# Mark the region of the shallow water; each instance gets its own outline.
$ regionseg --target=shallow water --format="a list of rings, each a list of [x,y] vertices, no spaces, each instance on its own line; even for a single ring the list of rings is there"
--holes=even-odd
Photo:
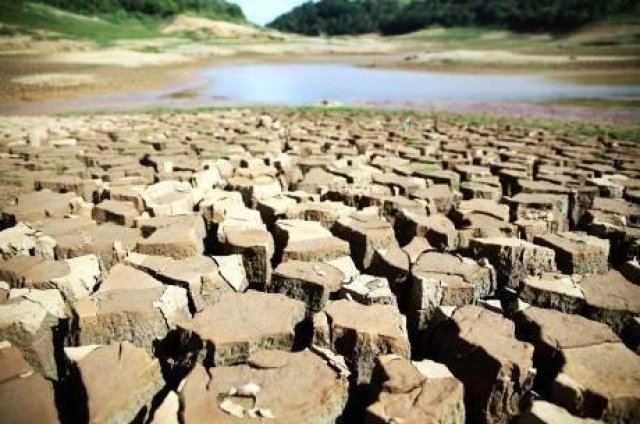
[[[640,85],[605,85],[582,84],[537,75],[515,74],[467,74],[366,68],[343,64],[244,64],[212,67],[201,72],[201,76],[206,80],[206,85],[200,90],[202,95],[219,97],[242,103],[260,103],[296,106],[314,104],[324,100],[338,101],[346,104],[361,103],[382,104],[392,102],[474,101],[544,101],[571,98],[632,98],[640,96]]]
[[[579,79],[553,78],[532,74],[447,73],[359,67],[351,64],[303,63],[254,63],[242,64],[215,65],[195,72],[189,80],[145,92],[125,92],[36,101],[22,101],[0,105],[0,114],[30,114],[89,111],[132,110],[162,108],[185,108],[217,106],[270,105],[293,106],[314,105],[324,101],[333,101],[352,106],[370,106],[393,109],[447,110],[456,112],[481,112],[521,116],[560,117],[573,117],[590,120],[594,115],[605,121],[627,121],[635,123],[640,119],[640,108],[620,108],[594,109],[555,105],[547,102],[566,99],[640,99],[640,84],[621,84],[617,81],[581,83]]]

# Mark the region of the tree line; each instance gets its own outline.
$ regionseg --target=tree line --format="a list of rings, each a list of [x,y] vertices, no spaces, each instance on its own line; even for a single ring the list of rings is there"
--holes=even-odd
[[[640,0],[321,0],[316,3],[309,1],[278,17],[267,26],[283,31],[312,35],[342,35],[378,32],[387,35],[409,33],[431,25],[454,26],[480,26],[510,29],[516,31],[541,31],[560,32],[567,31],[608,16],[629,11],[638,12]]]
[[[236,21],[244,21],[245,18],[241,8],[224,0],[37,0],[41,2],[62,9],[82,14],[95,15],[122,15],[122,14],[164,18],[183,13],[192,13],[201,16]]]

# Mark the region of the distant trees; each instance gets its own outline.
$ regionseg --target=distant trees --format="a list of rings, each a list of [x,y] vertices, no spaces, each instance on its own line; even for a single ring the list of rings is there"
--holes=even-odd
[[[109,14],[113,15],[128,14],[161,17],[166,17],[181,13],[192,13],[213,18],[237,21],[244,21],[245,18],[241,8],[224,0],[37,0],[62,9],[84,14]]]
[[[308,2],[277,18],[268,26],[284,31],[302,33],[308,35],[318,35],[359,34],[379,31],[381,24],[386,23],[401,11],[403,2],[398,0],[322,0],[317,3]]]
[[[601,18],[628,10],[637,11],[640,0],[321,0],[316,3],[308,2],[277,18],[268,26],[284,31],[313,35],[327,34],[332,35],[378,32],[385,34],[400,34],[414,31],[430,25],[455,26],[488,26],[521,31],[547,31],[558,32],[572,29]]]

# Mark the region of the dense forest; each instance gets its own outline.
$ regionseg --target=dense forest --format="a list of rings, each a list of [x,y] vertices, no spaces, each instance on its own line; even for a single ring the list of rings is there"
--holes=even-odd
[[[570,30],[590,22],[623,12],[638,12],[640,0],[321,0],[315,3],[308,2],[277,18],[268,26],[282,31],[293,32],[310,35],[336,35],[375,32],[386,34],[400,34],[415,31],[430,25],[455,26],[485,26],[510,29],[517,31],[545,31],[560,32]]]
[[[82,14],[99,15],[141,15],[153,17],[167,17],[182,13],[191,13],[211,18],[235,21],[244,21],[244,15],[241,8],[224,0],[38,0],[39,2],[48,4],[58,8]]]

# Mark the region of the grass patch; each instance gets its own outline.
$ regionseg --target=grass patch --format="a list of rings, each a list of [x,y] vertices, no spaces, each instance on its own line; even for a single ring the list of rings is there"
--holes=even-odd
[[[28,31],[38,30],[51,31],[73,39],[83,39],[92,40],[101,45],[107,45],[116,40],[123,39],[142,39],[163,36],[159,31],[159,27],[167,22],[163,20],[152,18],[142,20],[129,17],[100,18],[83,16],[61,11],[45,4],[6,0],[0,0],[0,21],[12,27],[18,27],[16,31]]]
[[[222,150],[214,151],[206,151],[202,152],[199,154],[199,158],[205,160],[215,160],[228,158],[230,152],[226,149],[220,149]]]
[[[488,49],[518,47],[521,48],[530,48],[548,45],[557,37],[547,35],[516,33],[509,31],[472,27],[453,27],[449,28],[436,27],[396,37],[401,40],[433,44],[449,48],[475,48]]]
[[[431,27],[413,33],[389,37],[394,40],[418,43],[427,43],[436,48],[456,49],[507,50],[521,53],[559,55],[616,55],[637,56],[640,31],[640,19],[636,16],[629,14],[609,18],[588,25],[573,32],[561,33],[523,33],[484,27]]]
[[[0,180],[7,180],[22,179],[25,177],[18,171],[0,171]]]
[[[64,174],[69,168],[67,164],[60,162],[55,164],[55,170],[57,175],[64,175]]]
[[[198,91],[193,89],[186,89],[182,90],[170,93],[167,97],[174,99],[187,99],[196,98],[198,95]]]
[[[439,119],[446,120],[459,123],[481,125],[490,125],[515,128],[542,129],[553,133],[567,135],[595,136],[596,137],[604,136],[623,140],[636,141],[640,141],[640,125],[606,124],[601,124],[571,120],[567,120],[544,118],[517,118],[483,114],[463,114],[443,112],[438,112]]]
[[[489,29],[473,27],[452,27],[448,28],[440,27],[433,27],[421,31],[399,36],[396,38],[418,41],[445,43],[453,43],[464,42],[472,40],[483,39],[504,39],[517,37],[518,38],[523,38],[522,36],[508,31],[493,31]],[[495,37],[490,36],[495,33]]]
[[[544,103],[546,104],[555,105],[565,105],[587,107],[599,107],[606,108],[613,107],[636,108],[640,108],[640,99],[631,98],[627,99],[623,98],[619,99],[613,98],[570,98],[566,99],[551,100]]]
[[[0,185],[21,186],[25,183],[25,175],[17,171],[0,171]]]
[[[442,171],[442,167],[440,165],[432,164],[428,164],[421,167],[421,170],[425,172],[437,172]]]

